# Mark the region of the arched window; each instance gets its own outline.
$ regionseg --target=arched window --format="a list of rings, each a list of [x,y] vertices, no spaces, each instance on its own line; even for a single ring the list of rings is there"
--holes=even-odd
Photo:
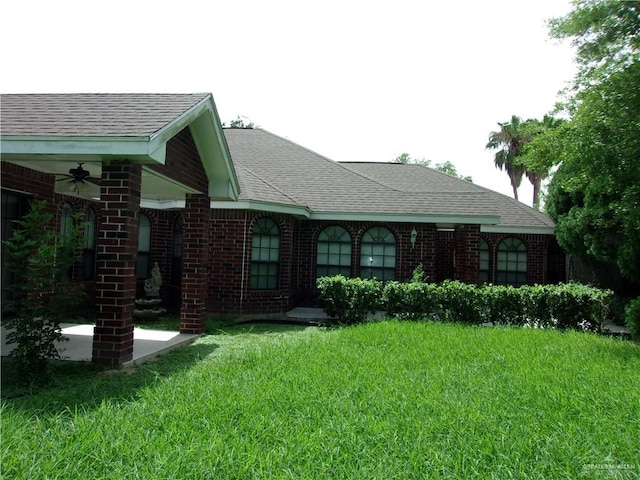
[[[253,228],[252,243],[252,252],[250,284],[250,288],[263,290],[276,289],[279,287],[280,242],[280,230],[276,222],[269,218],[264,217],[257,220]]]
[[[391,231],[383,227],[372,227],[363,234],[361,245],[360,260],[360,276],[363,278],[376,278],[382,281],[391,280],[395,280],[396,262],[396,240]]]
[[[525,244],[520,239],[510,237],[505,239],[498,245],[496,269],[496,284],[511,285],[518,287],[526,283],[527,279],[527,252]]]
[[[149,278],[150,268],[151,230],[151,221],[147,215],[140,213],[138,223],[138,247],[136,263],[136,279],[145,279]]]
[[[317,270],[316,277],[328,276],[332,276],[340,274],[348,278],[351,273],[351,251],[352,247],[351,236],[346,229],[340,226],[335,225],[326,227],[318,236],[317,247]]]
[[[60,222],[60,239],[64,241],[65,240],[70,240],[73,234],[73,231],[75,219],[75,212],[74,207],[70,204],[65,202],[62,207]],[[67,280],[72,278],[73,274],[73,266],[70,266],[67,272],[66,271]]]
[[[479,283],[490,283],[490,252],[489,245],[486,240],[480,238],[479,253],[479,270],[478,279]]]
[[[72,205],[68,203],[64,203],[62,207],[62,212],[61,216],[60,229],[61,236],[65,238],[69,238],[71,236],[73,228],[75,211]]]
[[[173,223],[172,238],[171,274],[171,285],[181,285],[182,269],[182,258],[183,236],[183,220],[181,216],[178,216]]]
[[[96,247],[97,223],[96,218],[96,214],[93,208],[88,208],[84,225],[84,236],[83,259],[83,278],[86,280],[90,280],[94,279],[95,275]]]

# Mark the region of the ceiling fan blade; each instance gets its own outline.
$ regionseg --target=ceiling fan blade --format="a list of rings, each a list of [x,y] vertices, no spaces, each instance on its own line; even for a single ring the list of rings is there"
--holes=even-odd
[[[101,179],[97,179],[92,177],[88,177],[84,179],[84,180],[95,185],[100,186],[101,184]]]

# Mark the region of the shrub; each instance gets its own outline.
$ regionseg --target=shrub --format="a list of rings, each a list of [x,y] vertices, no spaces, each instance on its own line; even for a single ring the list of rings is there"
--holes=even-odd
[[[374,312],[381,308],[382,292],[382,283],[374,279],[348,278],[341,275],[330,277],[322,277],[317,280],[317,285],[320,291],[320,297],[325,312],[331,317],[335,318],[340,325],[347,325],[361,322],[366,319],[367,314]]]
[[[82,290],[78,284],[69,281],[68,274],[82,245],[83,225],[76,221],[68,235],[62,236],[52,227],[53,216],[46,211],[46,201],[31,202],[30,210],[22,220],[16,221],[19,227],[5,243],[7,255],[7,269],[14,275],[9,289],[10,297],[7,306],[12,315],[6,325],[9,330],[6,341],[17,344],[11,354],[17,370],[26,383],[38,383],[46,381],[48,360],[60,358],[56,343],[65,339],[61,333],[60,321],[82,301]]]
[[[414,281],[404,283],[395,281],[391,281],[384,284],[382,304],[388,314],[397,318],[412,320],[421,319],[428,316],[432,317],[438,314],[441,310],[441,297],[436,284]]]
[[[358,279],[348,279],[342,276],[321,278],[318,282],[326,312],[344,324],[355,323],[363,320],[368,312],[383,308],[390,315],[400,319],[420,319],[429,318],[437,320],[473,324],[480,324],[491,321],[495,324],[583,330],[600,331],[609,314],[609,308],[613,299],[613,292],[575,283],[555,285],[539,285],[518,287],[486,285],[481,287],[447,279],[439,284],[423,282],[421,271],[416,271],[409,282],[389,281],[382,287],[381,282]]]
[[[445,280],[440,286],[439,293],[441,308],[441,316],[443,320],[472,324],[479,324],[483,323],[488,315],[488,310],[486,302],[483,297],[483,292],[474,285],[466,284],[459,281]]]
[[[521,289],[510,286],[502,286],[486,285],[481,288],[483,301],[487,312],[487,320],[496,324],[507,325],[523,325],[525,321],[524,310],[523,294]]]
[[[630,301],[627,305],[625,309],[625,320],[627,328],[629,329],[633,338],[640,341],[640,296],[634,300]]]
[[[613,292],[575,283],[556,285],[548,292],[549,307],[551,314],[556,321],[556,326],[562,329],[569,328],[599,332],[607,319],[610,304],[613,298]]]

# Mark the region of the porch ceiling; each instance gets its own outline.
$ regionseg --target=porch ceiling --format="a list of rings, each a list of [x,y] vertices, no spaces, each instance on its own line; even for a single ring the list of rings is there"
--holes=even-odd
[[[56,158],[52,156],[40,159],[32,159],[21,161],[2,159],[36,171],[56,175],[55,192],[61,194],[77,196],[81,198],[98,200],[100,196],[100,189],[99,184],[102,173],[102,161],[99,157],[83,155],[72,160]],[[194,189],[184,185],[171,178],[162,175],[142,164],[141,199],[152,201],[183,200],[186,193],[199,193]],[[83,168],[90,173],[90,179],[97,182],[85,181],[78,193],[73,190],[73,181],[64,179],[71,168],[76,168],[79,162],[83,162]]]

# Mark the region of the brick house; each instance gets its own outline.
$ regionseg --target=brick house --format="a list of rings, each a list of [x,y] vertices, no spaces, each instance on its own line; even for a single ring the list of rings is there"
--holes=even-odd
[[[24,213],[29,198],[45,198],[56,215],[57,229],[76,211],[84,211],[88,226],[84,260],[73,274],[85,283],[96,303],[93,361],[117,365],[130,360],[133,346],[133,306],[152,265],[157,262],[164,275],[163,298],[180,313],[181,331],[195,333],[203,330],[205,312],[266,313],[315,304],[315,278],[335,274],[405,280],[420,263],[430,280],[457,279],[472,283],[487,282],[516,284],[553,283],[565,279],[564,255],[554,239],[554,224],[548,216],[494,191],[415,165],[376,163],[338,163],[262,129],[222,129],[211,94],[79,94],[71,95],[3,95],[1,100],[2,234],[4,240],[11,232],[11,220]],[[64,175],[81,163],[91,176],[84,182]]]

